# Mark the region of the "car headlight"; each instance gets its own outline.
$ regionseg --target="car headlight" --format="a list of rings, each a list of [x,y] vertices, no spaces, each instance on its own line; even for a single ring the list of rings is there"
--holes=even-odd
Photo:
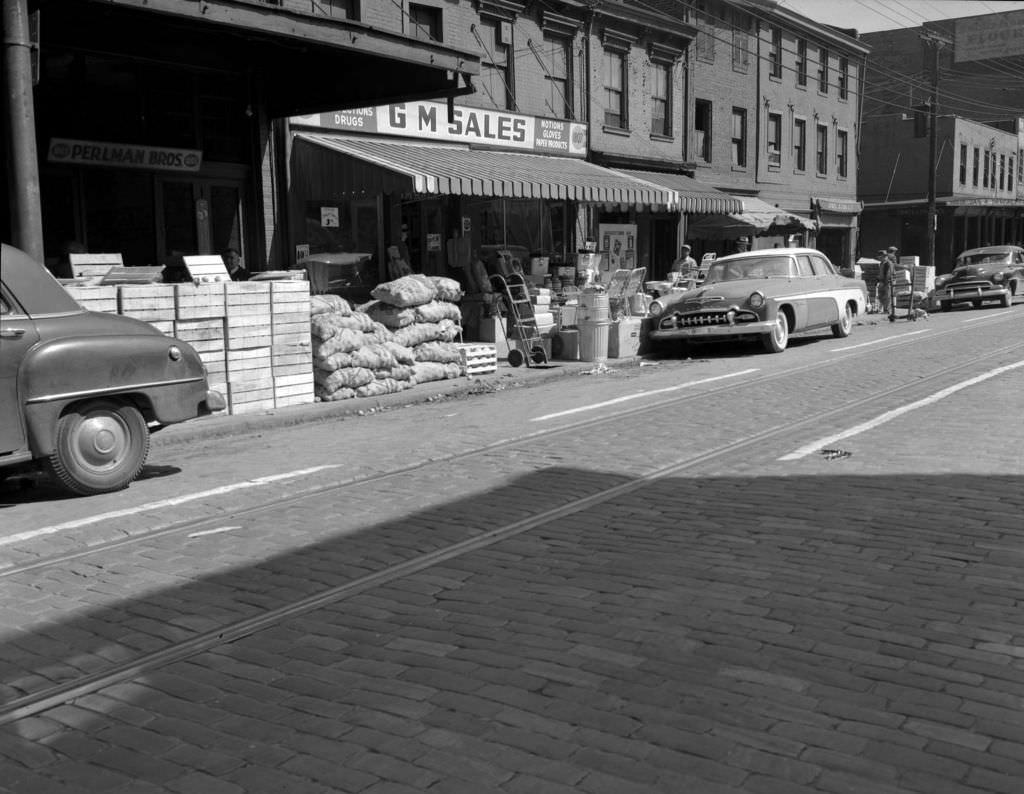
[[[994,283],[1000,283],[1005,279],[1005,274],[1001,272],[993,274],[992,279]]]
[[[649,316],[653,317],[657,317],[661,315],[664,311],[664,307],[659,301],[655,300],[650,304],[648,308],[648,312]]]
[[[756,291],[748,297],[748,304],[753,308],[757,309],[764,305],[765,297],[762,292]]]

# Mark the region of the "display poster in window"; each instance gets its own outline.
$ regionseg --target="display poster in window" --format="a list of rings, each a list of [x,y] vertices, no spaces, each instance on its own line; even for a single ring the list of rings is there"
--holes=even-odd
[[[613,271],[619,269],[631,269],[636,267],[637,257],[636,243],[637,235],[637,224],[599,224],[599,234],[600,252],[605,255],[602,258],[602,271]]]
[[[338,207],[320,207],[321,221],[321,226],[325,228],[340,228],[340,216]]]
[[[427,251],[440,251],[442,248],[442,242],[441,235],[437,233],[428,233],[426,236]]]

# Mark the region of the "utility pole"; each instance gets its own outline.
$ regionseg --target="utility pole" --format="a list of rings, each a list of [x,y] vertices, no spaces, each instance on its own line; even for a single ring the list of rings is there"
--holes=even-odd
[[[929,31],[921,34],[921,39],[932,48],[933,57],[931,67],[931,91],[929,103],[929,140],[927,218],[928,229],[927,238],[927,256],[925,265],[936,266],[936,244],[937,222],[936,193],[938,96],[939,86],[939,53],[942,46],[953,43],[949,40]]]

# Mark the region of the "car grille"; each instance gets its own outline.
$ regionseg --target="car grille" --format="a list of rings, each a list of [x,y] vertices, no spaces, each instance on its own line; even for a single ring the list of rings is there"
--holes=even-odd
[[[981,292],[991,290],[995,285],[986,280],[975,280],[949,283],[945,286],[946,291],[949,296],[954,296],[963,295],[967,296],[976,295]]]
[[[662,320],[659,327],[667,329],[707,326],[725,326],[757,321],[757,316],[751,312],[730,312],[726,310],[717,310],[692,313],[688,314],[674,314]],[[734,316],[730,323],[730,314]]]

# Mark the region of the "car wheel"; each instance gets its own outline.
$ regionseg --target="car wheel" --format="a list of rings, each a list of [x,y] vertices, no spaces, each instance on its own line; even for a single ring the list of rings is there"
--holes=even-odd
[[[845,338],[849,336],[852,330],[853,322],[853,316],[851,308],[848,303],[844,308],[839,322],[830,327],[834,337],[839,338]]]
[[[150,437],[146,421],[137,409],[132,406],[109,400],[97,400],[81,404],[60,418],[57,424],[54,450],[47,460],[47,468],[61,485],[79,495],[88,495],[116,491],[127,487],[141,472],[149,451]]]
[[[953,307],[952,301],[946,300],[942,300],[944,301],[940,301],[940,307],[943,312],[947,312],[952,311],[952,305]]]
[[[780,353],[784,351],[788,343],[789,330],[787,317],[785,313],[781,311],[777,315],[775,324],[770,333],[766,334],[762,337],[763,345],[768,352],[776,353]]]

